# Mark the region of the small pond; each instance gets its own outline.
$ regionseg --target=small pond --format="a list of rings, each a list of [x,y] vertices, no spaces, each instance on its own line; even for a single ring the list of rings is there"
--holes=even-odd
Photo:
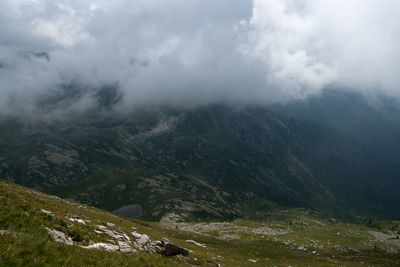
[[[127,218],[136,218],[141,216],[142,214],[142,206],[138,204],[130,204],[132,205],[127,205],[123,206],[118,209],[112,212],[116,214]]]

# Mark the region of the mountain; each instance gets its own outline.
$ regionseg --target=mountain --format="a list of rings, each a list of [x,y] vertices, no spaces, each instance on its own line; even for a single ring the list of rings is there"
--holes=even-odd
[[[274,110],[300,120],[315,122],[322,125],[327,126],[352,137],[367,147],[370,152],[375,154],[385,160],[398,165],[400,161],[400,141],[398,137],[400,134],[400,106],[398,101],[384,96],[366,97],[359,93],[341,89],[325,89],[321,94],[302,100],[292,101],[282,105],[275,105]]]
[[[2,118],[0,128],[0,175],[6,179],[21,184],[112,211],[127,208],[132,217],[140,215],[145,219],[155,220],[172,211],[181,214],[187,220],[195,220],[199,218],[220,219],[233,219],[238,217],[265,218],[271,211],[289,208],[303,207],[319,211],[335,217],[360,220],[371,216],[398,218],[400,206],[398,167],[374,152],[358,138],[328,125],[285,115],[283,111],[274,111],[264,106],[236,106],[223,104],[187,108],[165,107],[143,107],[124,115],[107,112],[90,113],[79,118],[52,120],[32,120],[17,118]]]

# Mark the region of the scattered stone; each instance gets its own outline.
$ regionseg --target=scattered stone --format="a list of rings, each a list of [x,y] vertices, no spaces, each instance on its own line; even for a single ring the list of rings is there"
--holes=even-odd
[[[165,238],[162,238],[161,243],[162,241],[162,246],[164,246],[168,244],[172,244],[172,243],[169,239]]]
[[[130,246],[127,242],[120,241],[118,242],[119,250],[120,252],[125,254],[129,254],[131,253],[138,252]]]
[[[186,242],[195,244],[197,246],[205,248],[208,247],[204,244],[199,243],[193,240],[186,240]]]
[[[123,240],[125,239],[123,235],[124,234],[119,233],[119,232],[106,229],[104,230],[103,231],[103,232],[110,236],[112,238],[118,240]]]
[[[97,225],[96,228],[103,231],[106,230],[108,229],[104,226],[102,225]]]
[[[52,212],[44,209],[41,209],[42,212],[49,215],[52,215]]]
[[[104,250],[108,251],[113,252],[119,251],[119,246],[111,244],[103,243],[95,243],[95,244],[87,246],[81,246],[82,248],[89,249],[97,249]]]
[[[169,256],[180,255],[187,256],[189,255],[189,251],[186,249],[170,243],[168,243],[167,245],[166,243],[164,250],[162,251],[162,255],[165,256]]]
[[[16,233],[14,232],[13,232],[6,230],[0,230],[0,237],[7,235],[10,235],[15,238],[16,237]]]
[[[150,241],[150,238],[145,234],[140,234],[136,232],[131,232],[132,236],[136,239],[136,243],[140,246],[144,246],[146,244]]]
[[[253,263],[256,263],[260,260],[258,259],[249,259],[247,260]]]
[[[385,249],[386,252],[392,254],[398,254],[399,252],[399,250],[392,248],[389,248]]]
[[[69,221],[81,223],[81,224],[86,225],[86,222],[84,220],[80,219],[76,216],[71,216],[73,217],[69,218]]]
[[[148,247],[149,251],[154,252],[161,252],[163,246],[164,246],[162,242],[160,241],[152,241],[154,242],[150,242]]]
[[[114,228],[115,226],[115,224],[108,222],[105,224],[109,227]]]
[[[103,232],[98,230],[94,230],[95,233],[98,234],[103,234]]]
[[[73,245],[73,242],[71,238],[67,236],[62,232],[57,230],[53,230],[47,227],[45,227],[45,228],[49,234],[53,239],[56,242],[65,243],[63,244],[69,245]]]
[[[264,235],[271,236],[280,235],[288,233],[287,231],[279,230],[281,231],[274,230],[269,227],[265,226],[264,227],[256,228],[252,230],[252,232],[260,235]]]
[[[122,235],[127,242],[128,240],[129,244],[131,241],[129,237],[129,236],[124,233],[122,233]]]

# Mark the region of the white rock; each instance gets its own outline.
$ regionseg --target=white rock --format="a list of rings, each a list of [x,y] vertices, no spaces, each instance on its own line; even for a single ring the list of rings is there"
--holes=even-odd
[[[43,212],[43,213],[51,215],[52,213],[53,212],[43,209],[40,210]]]
[[[95,243],[95,244],[87,246],[81,246],[82,248],[89,249],[97,249],[109,251],[114,252],[119,251],[119,246],[111,244],[103,243]]]
[[[169,239],[165,238],[161,238],[163,239],[161,241],[164,246],[167,244],[172,244],[172,243]]]
[[[129,236],[124,233],[122,235],[127,242],[128,240],[129,244],[131,241]]]
[[[113,227],[111,228],[115,227],[115,224],[108,222],[105,224],[109,227]]]
[[[96,228],[100,230],[104,230],[103,231],[108,229],[104,226],[102,225],[97,225]]]
[[[124,240],[124,238],[122,234],[116,231],[106,230],[108,229],[104,230],[104,234],[105,233],[111,237],[111,238],[119,240]]]
[[[73,242],[71,238],[67,236],[62,232],[57,230],[53,230],[47,227],[45,227],[45,228],[49,234],[53,239],[54,241],[63,243],[67,245],[73,245]]]
[[[103,232],[101,231],[95,230],[93,231],[97,234],[103,234]]]
[[[247,260],[253,263],[256,263],[260,260],[258,259],[249,259]]]
[[[118,243],[119,247],[119,251],[122,253],[128,254],[136,252],[138,252],[130,246],[127,242],[119,241]]]
[[[199,243],[193,240],[186,240],[186,242],[195,244],[197,246],[205,248],[208,247],[204,244]]]
[[[86,222],[83,220],[78,218],[74,218],[72,217],[68,219],[70,220],[68,221],[76,222],[86,225]]]
[[[136,232],[131,232],[132,236],[136,239],[137,244],[140,246],[142,246],[146,244],[150,241],[150,238],[145,234],[140,234]]]

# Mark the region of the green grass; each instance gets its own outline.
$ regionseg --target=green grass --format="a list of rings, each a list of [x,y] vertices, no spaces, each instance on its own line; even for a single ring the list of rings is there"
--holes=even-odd
[[[0,180],[0,230],[5,231],[0,237],[0,266],[184,266],[189,265],[214,266],[218,263],[227,266],[357,266],[363,265],[386,266],[400,266],[399,254],[391,254],[382,249],[389,246],[375,240],[367,231],[381,231],[386,233],[397,231],[398,222],[376,221],[371,227],[344,223],[334,223],[324,217],[306,210],[296,209],[271,214],[265,221],[254,221],[238,219],[221,228],[203,232],[184,231],[184,226],[193,226],[197,223],[183,223],[167,228],[162,228],[159,223],[139,220],[129,220],[105,211],[77,203],[66,201],[20,186]],[[134,226],[139,233],[146,233],[153,241],[166,237],[176,244],[191,250],[190,256],[185,258],[171,257],[167,258],[140,250],[138,254],[125,255],[118,252],[109,252],[97,250],[88,250],[75,246],[68,246],[53,241],[47,233],[44,226],[64,232],[82,245],[86,245],[90,242],[108,242],[109,236],[94,234],[95,225],[113,222],[118,230],[129,234]],[[252,230],[264,228],[283,232],[279,235],[257,234]],[[68,217],[75,215],[87,221],[87,225],[69,222]],[[223,240],[226,233],[236,234],[240,239]],[[188,238],[208,246],[203,248],[187,242]],[[357,254],[353,251],[344,252],[336,249],[345,247],[361,251]],[[54,215],[44,214],[41,209],[50,210]],[[249,259],[258,259],[257,263],[250,262]],[[303,246],[308,250],[297,249]],[[205,224],[212,225],[213,221]]]

